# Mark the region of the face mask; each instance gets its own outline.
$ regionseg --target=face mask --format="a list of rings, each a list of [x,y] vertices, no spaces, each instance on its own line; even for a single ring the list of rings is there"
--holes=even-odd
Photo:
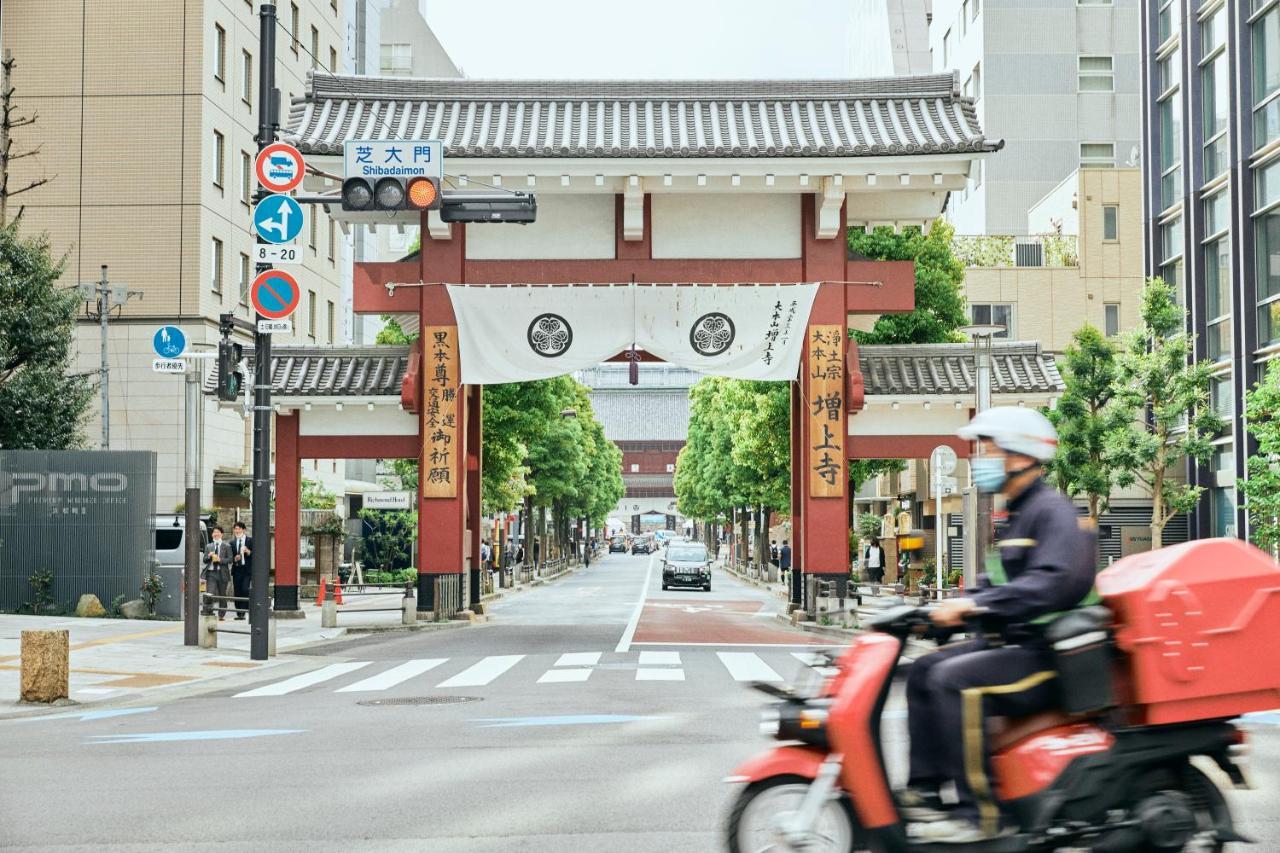
[[[1007,480],[1004,457],[980,457],[972,461],[972,474],[975,485],[980,492],[991,494],[999,492]]]

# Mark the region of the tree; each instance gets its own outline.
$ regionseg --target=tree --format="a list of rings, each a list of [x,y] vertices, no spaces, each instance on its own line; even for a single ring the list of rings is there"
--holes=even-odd
[[[413,557],[412,550],[417,528],[417,513],[409,511],[389,511],[369,509],[361,509],[358,515],[364,531],[361,541],[361,561],[365,568],[372,571],[392,572],[412,565]]]
[[[915,262],[915,309],[910,313],[884,315],[878,319],[871,331],[853,333],[859,343],[872,344],[960,342],[962,338],[957,330],[968,323],[962,287],[964,267],[952,251],[953,226],[943,220],[937,220],[927,235],[918,227],[903,228],[900,234],[887,227],[877,227],[868,233],[856,228],[850,229],[848,238],[849,250],[862,257],[877,260],[911,260]]]
[[[1127,425],[1120,418],[1133,416],[1127,407],[1112,405],[1117,389],[1116,347],[1094,326],[1086,324],[1074,334],[1062,364],[1065,384],[1065,392],[1047,416],[1058,430],[1059,442],[1057,455],[1047,467],[1050,475],[1060,490],[1073,497],[1083,494],[1087,497],[1089,517],[1096,523],[1100,513],[1105,511],[1119,472],[1107,447],[1108,434]]]
[[[68,449],[83,443],[83,423],[93,391],[86,376],[69,374],[75,316],[80,299],[74,290],[56,288],[65,259],[52,260],[47,235],[25,239],[18,234],[18,221],[0,227],[0,447],[7,449]]]
[[[1257,546],[1274,551],[1280,543],[1280,361],[1273,361],[1269,365],[1264,377],[1246,396],[1245,410],[1249,432],[1257,442],[1257,452],[1250,454],[1247,460],[1248,479],[1237,485],[1247,500],[1245,504],[1250,520],[1251,539]]]
[[[1212,364],[1206,362],[1192,363],[1192,340],[1184,329],[1185,311],[1174,300],[1172,288],[1160,278],[1151,278],[1143,288],[1142,323],[1128,335],[1116,361],[1116,391],[1114,399],[1118,426],[1107,434],[1105,452],[1111,456],[1117,472],[1115,482],[1122,488],[1138,482],[1152,496],[1152,548],[1161,547],[1163,527],[1175,516],[1193,510],[1204,489],[1173,478],[1171,468],[1182,461],[1206,462],[1212,452],[1211,441],[1225,428],[1208,403]]]
[[[12,149],[13,141],[12,133],[14,129],[36,123],[38,115],[14,116],[13,94],[16,90],[12,83],[12,74],[17,62],[5,51],[0,64],[0,227],[7,225],[9,200],[13,197],[36,188],[49,182],[51,178],[45,177],[29,180],[25,185],[15,188],[10,186],[10,165],[14,161],[39,154],[42,145],[15,154]],[[21,218],[22,208],[13,221]]]
[[[300,494],[300,509],[335,509],[337,504],[338,496],[324,488],[323,484],[318,481],[304,478],[301,483]]]

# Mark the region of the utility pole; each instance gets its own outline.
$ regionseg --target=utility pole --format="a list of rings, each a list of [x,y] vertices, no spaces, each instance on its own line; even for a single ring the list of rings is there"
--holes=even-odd
[[[128,290],[126,285],[110,282],[108,276],[108,264],[101,265],[101,279],[96,282],[81,283],[80,290],[86,301],[86,316],[99,321],[100,333],[100,384],[102,419],[102,434],[101,449],[110,450],[109,379],[108,342],[110,313],[115,308],[121,307],[130,299],[136,296],[141,298],[142,292]],[[96,312],[88,305],[96,305]]]
[[[271,428],[271,335],[255,329],[253,408],[252,520],[255,543],[252,565],[250,613],[250,660],[266,660],[268,656],[269,604],[267,593],[272,557],[270,520],[271,482],[270,460]],[[276,8],[273,3],[262,3],[259,8],[260,27],[258,109],[259,123],[257,139],[259,153],[274,142],[277,124],[278,96],[274,88],[277,25]],[[260,203],[269,193],[259,185],[255,200]],[[276,601],[277,607],[294,608],[297,603]],[[258,273],[271,269],[271,264],[258,264]],[[259,324],[265,319],[259,314],[255,317]]]
[[[22,188],[10,190],[9,185],[9,166],[12,161],[40,153],[41,146],[16,154],[12,154],[12,129],[35,123],[39,114],[14,117],[12,74],[17,62],[6,48],[0,61],[0,227],[8,222],[7,211],[9,198],[48,183],[52,178],[44,177],[30,181]]]
[[[202,462],[201,457],[201,443],[202,398],[200,380],[202,371],[197,360],[189,358],[185,381],[185,551],[183,585],[184,645],[199,646],[199,579],[201,555],[200,523]]]

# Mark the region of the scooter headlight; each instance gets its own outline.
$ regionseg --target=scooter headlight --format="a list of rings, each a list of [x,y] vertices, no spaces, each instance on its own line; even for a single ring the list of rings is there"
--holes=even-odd
[[[777,736],[780,730],[781,716],[777,707],[770,707],[762,710],[759,728],[760,732],[763,736],[772,738]]]

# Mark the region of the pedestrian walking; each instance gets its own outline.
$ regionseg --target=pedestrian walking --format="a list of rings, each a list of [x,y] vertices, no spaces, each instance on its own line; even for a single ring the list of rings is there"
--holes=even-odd
[[[252,562],[253,538],[247,535],[247,530],[244,522],[236,522],[233,526],[233,537],[231,545],[231,575],[233,583],[233,595],[237,598],[250,598],[252,583]],[[248,612],[248,601],[235,601],[236,620],[244,620]]]
[[[216,596],[225,596],[231,580],[231,551],[230,544],[223,540],[224,532],[223,528],[215,525],[212,531],[212,540],[207,547],[203,560],[205,567],[203,571],[206,593]],[[226,600],[219,601],[219,621],[224,621],[227,611]]]
[[[878,539],[873,538],[864,549],[863,558],[863,564],[867,579],[872,583],[879,584],[883,582],[885,567],[885,553]]]
[[[788,543],[788,540],[783,540],[782,544],[779,550],[779,566],[780,570],[784,575],[791,570],[792,556],[792,550]]]
[[[769,552],[769,562],[775,566],[779,566],[779,549],[776,538],[775,540],[771,540]]]

